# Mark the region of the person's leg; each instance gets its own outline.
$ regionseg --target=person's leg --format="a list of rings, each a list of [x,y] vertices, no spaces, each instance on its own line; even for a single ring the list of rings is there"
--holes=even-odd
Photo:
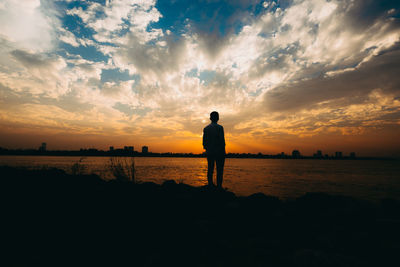
[[[216,161],[217,175],[217,186],[218,188],[222,188],[223,177],[223,173],[225,158],[225,156],[220,156],[222,157],[217,157]]]
[[[208,167],[207,176],[208,180],[208,184],[209,186],[213,186],[213,174],[215,158],[211,156],[207,156]]]

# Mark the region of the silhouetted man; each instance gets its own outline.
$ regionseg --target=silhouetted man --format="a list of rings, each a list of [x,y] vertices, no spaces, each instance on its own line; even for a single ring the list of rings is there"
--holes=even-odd
[[[213,176],[214,166],[216,162],[217,176],[217,187],[222,188],[223,175],[223,171],[225,159],[225,145],[224,130],[222,126],[218,124],[219,116],[218,112],[212,111],[210,117],[211,123],[203,129],[203,146],[206,151],[206,153],[208,164],[208,173],[207,171],[208,185],[213,186]]]

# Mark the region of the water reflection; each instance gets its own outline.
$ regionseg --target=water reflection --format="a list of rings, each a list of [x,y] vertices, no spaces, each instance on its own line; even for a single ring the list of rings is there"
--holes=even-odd
[[[396,161],[368,161],[356,160],[340,161],[318,160],[291,160],[269,159],[226,159],[224,174],[224,186],[239,195],[248,195],[259,192],[284,198],[293,198],[308,192],[314,191],[348,195],[369,199],[377,199],[385,197],[400,198],[400,181],[397,177],[400,172],[400,164]],[[158,183],[171,179],[195,186],[201,186],[207,184],[207,162],[205,158],[135,158],[136,168],[136,176],[139,181],[150,181]],[[75,162],[79,161],[80,157],[19,156],[0,156],[0,165],[6,165],[40,167],[44,166],[61,168],[68,171]],[[109,163],[109,157],[88,157],[83,160],[87,172],[93,172],[106,179],[111,179],[111,174],[108,167]]]

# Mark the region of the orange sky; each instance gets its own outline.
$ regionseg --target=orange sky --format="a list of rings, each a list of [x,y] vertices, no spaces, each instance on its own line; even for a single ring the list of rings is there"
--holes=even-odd
[[[253,138],[247,134],[236,137],[226,131],[227,152],[236,153],[255,153],[276,154],[281,152],[290,153],[295,149],[299,150],[303,155],[312,155],[317,150],[322,150],[324,154],[332,155],[337,151],[341,151],[346,155],[353,151],[360,156],[399,156],[400,139],[398,137],[400,133],[400,129],[388,131],[380,130],[373,133],[361,135],[348,135],[332,134],[312,136],[308,137],[286,136],[270,138]],[[133,136],[121,136],[117,138],[113,136],[64,134],[62,133],[49,135],[32,133],[26,134],[24,131],[10,135],[0,134],[1,140],[7,140],[7,143],[1,144],[1,147],[14,148],[38,148],[41,142],[47,142],[47,146],[49,150],[67,149],[74,150],[82,148],[96,148],[106,150],[112,145],[116,148],[128,145],[135,147],[135,150],[140,150],[142,145],[148,145],[151,152],[172,152],[199,153],[203,152],[202,145],[201,133],[197,136],[183,140],[174,136],[162,138],[158,140],[154,138],[147,139],[137,139]]]

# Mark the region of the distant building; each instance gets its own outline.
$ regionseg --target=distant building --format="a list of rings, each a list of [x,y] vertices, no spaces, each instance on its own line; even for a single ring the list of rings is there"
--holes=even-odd
[[[47,147],[47,145],[44,141],[39,148],[39,151],[46,151]]]
[[[318,151],[314,154],[314,158],[322,158],[323,156],[322,151],[320,150],[316,150]]]
[[[350,154],[350,158],[356,158],[356,153],[355,152],[351,152]]]
[[[109,151],[114,151],[114,147],[112,146],[110,146],[109,149]]]
[[[338,158],[342,158],[342,152],[338,151],[336,152],[335,153],[335,157]]]
[[[285,153],[283,152],[279,153],[275,156],[278,158],[284,158],[285,157]]]
[[[292,153],[292,157],[295,158],[300,158],[301,156],[300,152],[297,150],[293,150]]]
[[[142,153],[144,154],[148,153],[148,146],[143,146],[142,149]]]
[[[128,152],[132,152],[133,154],[134,150],[134,147],[132,146],[124,146],[124,151]]]

